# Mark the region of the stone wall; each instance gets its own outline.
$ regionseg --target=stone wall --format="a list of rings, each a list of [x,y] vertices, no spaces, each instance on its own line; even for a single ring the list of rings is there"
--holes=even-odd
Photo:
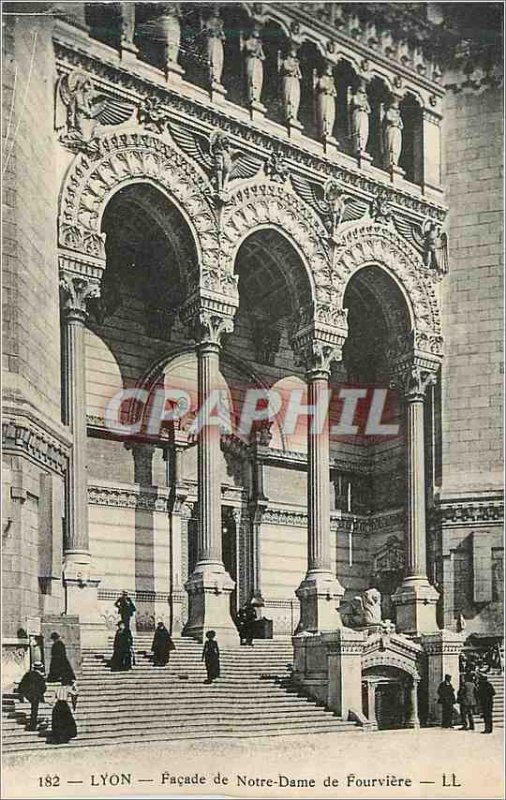
[[[444,143],[444,181],[449,208],[448,225],[450,248],[450,274],[443,284],[442,307],[446,354],[443,369],[443,465],[442,494],[451,497],[501,488],[503,483],[502,451],[503,313],[500,299],[503,293],[502,227],[503,223],[502,174],[502,91],[487,90],[480,94],[465,92],[456,94],[451,91],[446,95],[443,137]]]
[[[450,274],[443,284],[442,305],[446,355],[442,374],[442,467],[441,490],[444,623],[446,627],[454,626],[457,614],[463,613],[468,631],[503,632],[502,592],[493,591],[502,562],[503,411],[502,406],[503,369],[503,312],[501,300],[503,293],[503,201],[502,90],[482,89],[481,93],[465,90],[460,93],[448,92],[445,102],[444,131],[444,181],[449,209]]]

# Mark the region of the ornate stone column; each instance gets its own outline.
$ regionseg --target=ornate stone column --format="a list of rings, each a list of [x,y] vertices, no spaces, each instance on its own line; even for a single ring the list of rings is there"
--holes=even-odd
[[[343,627],[338,609],[344,591],[335,574],[335,560],[331,551],[330,506],[329,426],[328,419],[328,390],[331,361],[340,359],[342,342],[327,342],[303,336],[293,340],[294,348],[305,367],[308,387],[308,406],[313,407],[313,418],[308,420],[307,444],[308,448],[307,500],[308,508],[308,563],[306,576],[296,591],[301,605],[301,618],[296,632],[327,632]]]
[[[63,327],[63,369],[64,421],[68,426],[73,438],[73,444],[69,460],[66,491],[66,530],[64,540],[64,553],[63,576],[65,591],[65,613],[79,615],[81,634],[81,643],[83,647],[103,646],[106,633],[104,623],[99,620],[97,590],[99,579],[93,575],[89,545],[86,447],[87,442],[85,361],[85,351],[84,334],[88,300],[99,295],[99,280],[79,276],[68,272],[61,272],[60,276],[61,308]]]
[[[219,356],[222,336],[233,331],[233,315],[200,306],[187,319],[192,325],[194,337],[197,343],[198,373],[198,428],[197,432],[198,452],[198,505],[199,521],[198,544],[198,560],[193,574],[185,586],[189,595],[189,618],[182,634],[202,641],[206,631],[214,628],[219,644],[239,644],[239,639],[235,625],[230,616],[230,596],[235,584],[225,570],[222,558],[220,440],[220,426],[215,424],[209,424],[205,417],[205,403],[210,397],[212,391],[217,389],[219,380]]]
[[[406,409],[407,481],[407,530],[405,576],[404,581],[391,598],[397,609],[397,629],[401,632],[417,635],[436,631],[438,627],[436,621],[436,604],[439,595],[435,588],[430,585],[427,577],[426,554],[426,519],[424,437],[424,401],[427,387],[436,381],[437,364],[426,362],[422,359],[415,358],[406,369],[399,382],[403,391]]]

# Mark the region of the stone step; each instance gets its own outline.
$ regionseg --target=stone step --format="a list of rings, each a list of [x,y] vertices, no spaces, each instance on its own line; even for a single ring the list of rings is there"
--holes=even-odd
[[[349,735],[359,735],[363,730],[352,723],[336,721],[324,729],[315,729],[311,726],[287,731],[283,729],[265,731],[262,727],[252,732],[248,731],[222,731],[203,735],[198,731],[179,731],[166,735],[164,731],[160,731],[154,734],[148,731],[142,738],[142,742],[186,741],[213,740],[242,739],[279,736],[280,737],[308,735],[323,735],[329,733],[341,733]],[[24,737],[15,742],[4,742],[3,753],[29,752],[54,749],[52,745],[47,743],[45,738],[39,737],[35,740]],[[111,744],[111,737],[91,737],[84,735],[66,744],[57,745],[58,751],[82,747],[103,747]],[[128,737],[124,736],[120,739],[122,744],[134,744],[139,742],[138,736],[134,734]]]

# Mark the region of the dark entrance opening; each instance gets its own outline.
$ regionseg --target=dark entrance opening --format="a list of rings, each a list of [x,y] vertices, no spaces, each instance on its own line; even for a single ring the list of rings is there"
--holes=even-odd
[[[238,596],[237,577],[238,573],[237,566],[237,528],[232,509],[226,507],[222,509],[222,556],[225,569],[236,584],[234,589],[230,596],[230,614],[234,620],[238,609]]]

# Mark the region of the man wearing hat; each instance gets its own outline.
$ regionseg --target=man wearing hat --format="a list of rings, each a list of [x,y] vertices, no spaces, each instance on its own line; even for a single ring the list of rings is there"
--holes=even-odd
[[[130,630],[130,623],[132,617],[136,611],[136,606],[129,596],[127,591],[123,590],[120,596],[115,602],[115,606],[118,610],[122,622],[127,630]]]
[[[44,695],[46,691],[46,682],[44,676],[44,667],[42,663],[37,661],[33,663],[31,670],[24,675],[19,684],[18,689],[18,693],[22,702],[25,699],[29,701],[31,706],[31,710],[29,730],[36,730],[39,704],[44,701]]]
[[[493,686],[489,681],[485,672],[479,670],[477,674],[478,681],[477,692],[482,711],[484,723],[484,729],[483,733],[492,733],[493,727],[493,699],[495,694],[495,690]]]

